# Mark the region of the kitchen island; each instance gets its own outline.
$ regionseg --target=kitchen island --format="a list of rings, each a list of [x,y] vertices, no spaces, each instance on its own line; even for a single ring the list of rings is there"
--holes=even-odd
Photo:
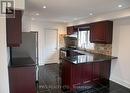
[[[68,89],[72,91],[74,91],[81,86],[82,86],[82,89],[85,84],[85,86],[89,84],[89,87],[92,86],[97,83],[108,83],[110,76],[111,64],[111,60],[116,59],[118,58],[116,57],[115,57],[99,54],[87,52],[82,51],[78,50],[72,50],[70,54],[70,56],[67,56],[61,59],[61,70],[62,86],[63,86]]]

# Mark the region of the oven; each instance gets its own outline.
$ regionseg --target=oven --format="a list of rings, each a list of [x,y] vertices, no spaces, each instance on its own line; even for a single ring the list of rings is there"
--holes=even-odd
[[[61,50],[60,51],[60,59],[65,58],[67,55],[67,51]]]

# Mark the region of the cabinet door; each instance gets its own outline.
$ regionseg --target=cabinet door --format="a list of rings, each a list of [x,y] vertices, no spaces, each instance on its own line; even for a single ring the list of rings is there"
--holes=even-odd
[[[68,62],[63,60],[62,63],[62,76],[61,74],[62,82],[62,86],[68,87],[67,88],[71,86],[71,64]]]
[[[88,64],[82,64],[81,68],[82,70],[82,78],[81,76],[82,83],[88,83],[92,81],[92,72],[93,74],[92,69],[92,64],[90,63],[86,63]]]
[[[81,80],[82,76],[82,68],[80,64],[76,65],[73,65],[72,68],[71,72],[72,70],[71,77],[71,78],[73,86],[78,85],[81,83],[82,83],[82,78]]]
[[[110,43],[111,45],[112,41],[112,32],[113,28],[112,30],[113,26],[113,22],[111,21],[104,21],[100,22],[92,23],[90,27],[90,42],[95,43],[100,43],[107,44],[108,43],[109,44]]]
[[[7,38],[7,46],[14,47],[20,46],[20,45],[22,41],[22,11],[20,10],[15,10],[15,17],[14,18],[10,18],[6,17],[6,24]]]
[[[9,68],[9,75],[10,89],[10,93],[36,93],[36,84],[35,86],[36,74],[35,67],[19,67],[15,68]]]
[[[106,61],[101,63],[100,66],[101,72],[100,70],[101,79],[108,80],[109,80],[110,76],[111,63],[111,59],[110,61]]]
[[[99,62],[95,63],[97,62],[93,63],[93,73],[92,80],[94,81],[98,81],[100,78],[100,63]]]
[[[102,23],[93,23],[91,26],[91,40],[94,41],[100,41],[104,42],[105,40],[105,24],[101,22]]]
[[[74,27],[72,26],[68,27],[67,28],[67,35],[71,35],[75,33]]]

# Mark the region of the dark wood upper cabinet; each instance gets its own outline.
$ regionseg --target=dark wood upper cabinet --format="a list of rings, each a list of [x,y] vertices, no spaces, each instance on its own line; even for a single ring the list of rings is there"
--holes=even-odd
[[[113,22],[111,21],[100,21],[102,22],[97,22],[90,24],[90,42],[93,43],[110,44],[112,44],[112,40],[113,26]]]
[[[9,17],[11,18],[7,17],[6,18],[6,24],[7,38],[7,46],[12,47],[16,47],[20,46],[20,45],[22,42],[22,15],[23,11],[21,10],[15,10],[15,17],[13,18]]]
[[[76,32],[77,32],[76,28],[74,26],[70,26],[68,27],[67,28],[67,35],[71,35],[75,33]]]

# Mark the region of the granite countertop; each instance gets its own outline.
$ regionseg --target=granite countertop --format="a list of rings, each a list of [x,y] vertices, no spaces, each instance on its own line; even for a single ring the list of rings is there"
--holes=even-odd
[[[78,48],[71,48],[73,47],[68,48],[62,47],[61,49],[60,47],[60,50],[65,51],[71,50],[69,51],[73,50],[76,50]]]
[[[87,52],[87,51],[73,50],[74,52],[81,53],[79,55],[67,57],[63,58],[63,59],[71,62],[75,64],[88,63],[101,62],[110,60],[115,59],[117,59],[117,57],[110,56],[101,54]],[[80,55],[81,54],[83,55]]]
[[[21,57],[19,58],[13,58],[11,64],[10,62],[9,67],[25,67],[36,66],[36,64],[31,57]]]

